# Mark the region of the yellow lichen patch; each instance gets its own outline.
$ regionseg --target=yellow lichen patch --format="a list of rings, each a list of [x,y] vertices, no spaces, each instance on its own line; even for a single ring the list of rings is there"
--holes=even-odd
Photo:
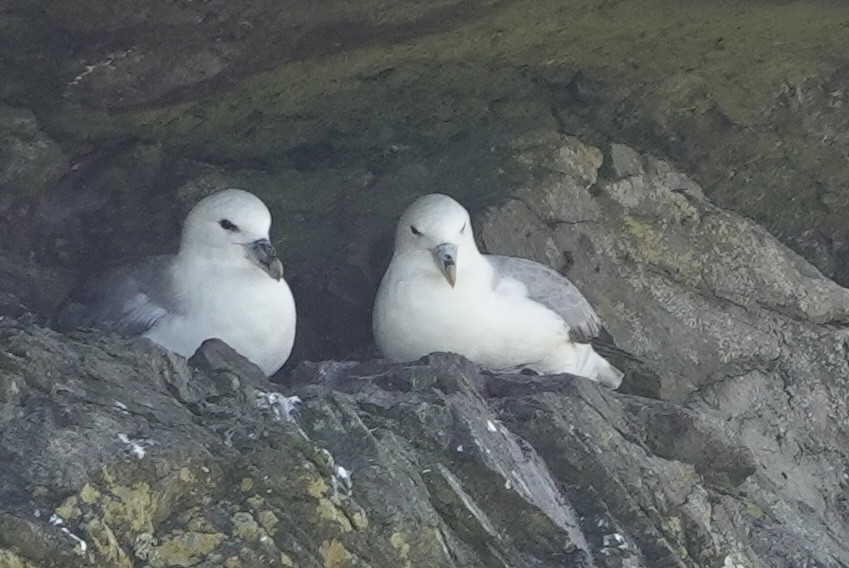
[[[188,521],[184,526],[184,530],[200,532],[215,532],[215,528],[203,514],[206,508],[200,507],[194,507],[185,511],[190,517]]]
[[[677,553],[683,558],[688,558],[689,554],[684,544],[686,537],[684,529],[684,525],[680,517],[676,516],[670,516],[665,519],[661,525],[662,532],[665,534],[667,540]]]
[[[688,223],[692,226],[696,226],[700,223],[701,219],[700,213],[690,202],[686,197],[677,193],[673,193],[671,196],[671,203],[675,220],[680,223]]]
[[[606,448],[610,448],[611,443],[615,437],[611,431],[603,430],[598,434],[598,442],[601,447]]]
[[[390,540],[390,544],[396,549],[403,560],[407,560],[410,550],[410,545],[406,541],[405,537],[400,533],[396,532],[391,535]]]
[[[341,527],[344,532],[351,532],[353,528],[350,521],[345,514],[328,499],[321,497],[316,508],[316,512],[320,518],[336,522]]]
[[[656,229],[650,224],[633,216],[625,215],[622,219],[624,228],[630,239],[624,239],[622,243],[636,260],[665,269],[671,274],[675,274],[684,282],[691,285],[697,284],[701,279],[701,272],[703,265],[691,248],[677,251],[671,248],[663,232]]]
[[[365,530],[369,524],[368,519],[364,511],[356,511],[351,517],[351,521],[354,527],[358,530]]]
[[[240,559],[237,557],[228,557],[224,562],[224,568],[241,568],[242,564]]]
[[[654,229],[651,225],[630,215],[625,215],[622,219],[624,225],[630,235],[642,245],[642,248],[648,251],[656,250],[659,246],[662,239],[662,234]]]
[[[259,540],[262,536],[266,536],[264,531],[259,525],[250,513],[242,511],[234,514],[232,520],[234,525],[233,536],[237,537],[249,542],[253,542]]]
[[[90,505],[96,502],[101,497],[101,493],[89,483],[86,483],[81,490],[79,494],[81,501],[86,504]]]
[[[254,485],[253,479],[249,478],[243,478],[240,484],[240,490],[243,492],[247,492],[253,489]]]
[[[318,499],[324,495],[329,491],[329,487],[326,482],[322,478],[318,477],[313,477],[308,483],[307,487],[307,491],[309,495],[313,497]]]
[[[69,496],[54,512],[60,517],[66,520],[75,520],[81,516],[81,511],[78,505],[78,496]]]
[[[102,565],[117,568],[132,568],[132,562],[127,553],[123,550],[116,537],[111,527],[100,519],[96,518],[86,523],[83,528],[86,542],[91,545],[97,557]]]
[[[286,567],[293,568],[294,568],[295,565],[293,560],[287,554],[283,553],[281,553],[280,558],[281,564]]]
[[[105,464],[101,469],[101,474],[105,483],[109,484],[115,484],[115,479],[114,477]]]
[[[190,468],[186,467],[181,467],[178,473],[178,478],[180,482],[187,483],[195,483],[198,481],[196,475]]]
[[[148,559],[149,564],[155,568],[161,568],[173,566],[187,567],[199,562],[216,549],[226,538],[222,533],[209,533],[187,532],[164,540],[159,546],[153,548]]]
[[[766,515],[763,509],[757,505],[753,503],[749,503],[746,507],[745,511],[747,515],[755,519],[759,520],[763,520],[766,516]]]
[[[129,486],[123,486],[117,485],[111,488],[111,495],[103,497],[103,520],[112,526],[125,528],[134,533],[143,532],[154,533],[152,520],[153,510],[153,502],[149,485],[143,481]]]
[[[343,543],[335,539],[323,541],[319,548],[319,552],[322,557],[324,568],[339,568],[350,565],[355,557],[346,549]]]
[[[254,509],[258,509],[266,506],[266,502],[264,498],[258,495],[254,495],[246,499],[247,503],[251,505]]]
[[[258,517],[260,525],[271,535],[273,535],[275,531],[276,526],[279,521],[278,517],[271,511],[266,510],[258,513]]]
[[[24,559],[10,551],[6,550],[0,550],[0,567],[7,568],[37,568],[37,566]]]

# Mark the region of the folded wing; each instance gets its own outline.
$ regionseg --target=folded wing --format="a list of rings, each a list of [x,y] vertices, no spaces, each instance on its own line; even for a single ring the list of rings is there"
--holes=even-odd
[[[497,280],[494,286],[498,287],[503,279],[512,278],[524,285],[529,298],[545,306],[562,317],[570,330],[570,336],[573,341],[585,343],[598,336],[603,326],[600,319],[590,304],[578,289],[564,276],[547,266],[527,259],[495,255],[485,255],[494,268]]]
[[[73,289],[59,307],[53,321],[53,327],[60,331],[66,331],[77,328],[96,329],[125,336],[141,335],[151,328],[160,319],[169,313],[178,311],[173,294],[170,294],[173,254],[147,258],[137,264],[114,267],[94,274]]]

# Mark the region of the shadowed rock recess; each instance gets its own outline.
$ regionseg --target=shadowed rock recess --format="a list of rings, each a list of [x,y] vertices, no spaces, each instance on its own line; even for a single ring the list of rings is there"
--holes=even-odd
[[[434,354],[412,364],[331,361],[301,363],[277,386],[220,341],[209,340],[189,362],[145,341],[111,338],[80,332],[63,336],[38,325],[6,286],[0,372],[0,567],[280,566],[285,567],[828,567],[849,565],[847,404],[849,292],[835,284],[752,222],[710,204],[696,183],[660,160],[617,144],[603,151],[547,129],[516,138],[509,147],[517,168],[528,168],[527,182],[502,204],[485,210],[476,220],[480,242],[491,252],[529,256],[566,272],[594,303],[617,345],[638,357],[615,362],[628,373],[621,393],[572,376],[491,375],[456,355]],[[279,390],[302,400],[289,417]]]

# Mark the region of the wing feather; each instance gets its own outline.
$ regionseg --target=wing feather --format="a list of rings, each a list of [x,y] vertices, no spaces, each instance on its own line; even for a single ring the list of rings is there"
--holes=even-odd
[[[126,336],[142,335],[164,316],[177,311],[177,303],[171,288],[171,269],[174,255],[164,255],[145,259],[137,264],[114,267],[91,275],[72,290],[59,307],[53,321],[53,327],[60,331],[66,331],[77,328],[94,329]]]
[[[564,276],[548,266],[527,259],[495,255],[485,255],[494,268],[498,279],[496,286],[504,279],[512,278],[524,285],[529,298],[545,306],[561,316],[570,329],[570,336],[574,341],[587,342],[598,336],[602,328],[601,320],[590,304],[576,286]]]

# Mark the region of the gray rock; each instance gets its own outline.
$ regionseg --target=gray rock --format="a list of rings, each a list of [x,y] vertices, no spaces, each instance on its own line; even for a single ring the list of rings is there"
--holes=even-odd
[[[70,338],[32,327],[5,330],[0,385],[0,450],[9,466],[0,472],[0,558],[62,566],[126,566],[141,561],[157,567],[187,562],[209,566],[232,556],[252,567],[263,557],[272,565],[327,565],[334,558],[346,565],[397,566],[400,561],[415,566],[617,566],[629,559],[634,566],[657,566],[668,560],[688,566],[680,551],[685,536],[677,521],[709,532],[709,497],[723,495],[698,475],[698,467],[677,458],[700,462],[694,448],[708,438],[727,471],[743,472],[725,477],[723,492],[736,489],[751,472],[747,454],[729,447],[719,430],[708,431],[691,423],[677,438],[676,449],[654,454],[649,438],[668,435],[664,421],[645,419],[646,413],[681,415],[669,403],[624,399],[575,377],[524,378],[542,388],[537,394],[487,400],[491,378],[457,356],[437,355],[413,365],[364,364],[335,367],[343,390],[329,388],[319,365],[300,369],[304,407],[297,423],[281,422],[251,402],[259,389],[275,390],[221,343],[204,344],[193,367],[155,346],[87,335]],[[656,513],[635,515],[639,502],[652,503]],[[715,562],[717,550],[697,551]]]
[[[711,205],[694,182],[661,161],[645,156],[646,170],[584,188],[575,179],[586,179],[587,160],[579,158],[573,172],[539,170],[537,191],[532,182],[504,207],[490,210],[481,221],[481,237],[490,252],[530,257],[563,269],[594,304],[617,344],[646,363],[653,371],[650,381],[635,373],[625,379],[625,390],[682,403],[684,410],[657,414],[646,406],[634,417],[651,424],[659,438],[642,437],[655,454],[693,465],[707,483],[734,484],[753,473],[741,487],[758,511],[781,525],[782,540],[797,539],[818,551],[803,561],[791,545],[779,553],[764,540],[751,545],[756,555],[777,556],[763,565],[842,565],[846,564],[847,511],[844,498],[849,450],[844,426],[847,422],[846,388],[849,292],[828,279],[754,223]],[[739,450],[716,452],[709,433],[720,426],[736,448],[747,448],[730,468],[721,462]],[[594,206],[599,214],[582,222],[553,216],[574,202],[580,211]],[[702,419],[715,425],[699,434],[686,434]],[[517,226],[532,227],[523,238],[515,238]],[[564,137],[562,144],[573,149],[575,141]],[[716,527],[703,531],[717,537]],[[821,542],[815,534],[830,535]],[[570,150],[573,156],[590,155]]]
[[[643,160],[642,156],[635,150],[623,144],[612,144],[610,150],[610,156],[614,174],[617,179],[644,174]]]
[[[634,566],[738,566],[777,567],[849,565],[845,500],[847,445],[846,293],[754,224],[712,205],[693,181],[652,156],[631,157],[644,166],[623,177],[604,178],[600,152],[577,139],[544,134],[522,137],[513,145],[527,176],[514,197],[476,220],[488,251],[532,257],[566,271],[597,307],[616,343],[640,360],[625,360],[625,392],[613,393],[580,378],[486,374],[460,357],[436,354],[414,364],[332,361],[302,364],[287,379],[286,393],[304,401],[287,421],[281,392],[221,341],[208,341],[188,363],[143,340],[129,341],[81,333],[64,336],[40,328],[26,315],[31,296],[20,292],[21,283],[38,281],[38,269],[6,258],[0,284],[7,316],[0,330],[0,457],[8,467],[0,468],[0,564],[48,566],[325,566]],[[180,192],[204,191],[228,180],[206,169]],[[364,263],[365,226],[348,229],[360,239],[349,248]]]
[[[34,196],[52,188],[59,179],[68,169],[68,160],[58,145],[41,130],[35,116],[28,109],[11,107],[0,104],[0,195],[13,196]],[[0,200],[0,212],[2,209],[4,200]]]

